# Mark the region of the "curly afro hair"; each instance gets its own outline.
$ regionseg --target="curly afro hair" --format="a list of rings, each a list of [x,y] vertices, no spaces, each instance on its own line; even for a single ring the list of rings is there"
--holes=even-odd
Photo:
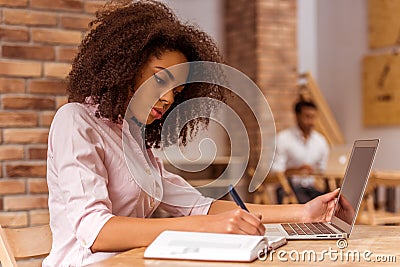
[[[96,19],[89,24],[91,29],[82,42],[77,55],[72,64],[72,69],[67,78],[68,85],[67,89],[69,102],[75,102],[84,103],[88,96],[93,104],[98,105],[96,116],[109,119],[115,123],[122,123],[134,83],[143,67],[151,56],[158,56],[166,51],[179,51],[184,54],[189,61],[210,61],[220,63],[222,59],[215,44],[207,34],[194,26],[183,24],[165,4],[151,0],[141,1],[111,1],[106,4],[103,9],[96,13]],[[186,100],[198,97],[210,97],[221,101],[225,100],[225,89],[214,84],[195,83],[185,85],[185,89],[177,95],[173,104],[167,114],[146,127],[146,147],[160,147],[161,135],[164,119],[173,108]],[[175,142],[177,134],[181,143],[186,144],[188,140],[196,134],[200,126],[207,127],[209,120],[205,117],[199,117],[184,123],[183,129],[178,123],[174,126],[168,126],[168,137],[162,145],[168,145]],[[201,109],[213,110],[215,106],[210,105],[203,107],[195,107],[189,112],[194,113]],[[177,123],[183,118],[176,118]],[[184,117],[190,117],[187,113]]]

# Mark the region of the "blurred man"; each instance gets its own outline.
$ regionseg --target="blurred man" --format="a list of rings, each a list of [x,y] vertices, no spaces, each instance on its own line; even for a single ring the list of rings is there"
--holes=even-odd
[[[309,174],[323,172],[325,169],[329,153],[329,147],[325,138],[318,132],[314,128],[317,117],[317,107],[313,102],[307,101],[300,101],[295,104],[294,112],[295,111],[297,126],[282,131],[277,135],[276,144],[276,152],[272,171],[283,172],[287,176],[299,202],[304,203],[313,198],[323,193],[318,190],[314,187],[314,178]],[[278,201],[281,201],[281,194],[278,193]]]

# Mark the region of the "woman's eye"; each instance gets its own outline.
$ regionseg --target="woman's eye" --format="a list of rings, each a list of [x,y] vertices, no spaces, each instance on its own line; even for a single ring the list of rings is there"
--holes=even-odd
[[[166,82],[157,75],[155,74],[153,75],[157,83],[162,85],[165,84],[165,83]]]

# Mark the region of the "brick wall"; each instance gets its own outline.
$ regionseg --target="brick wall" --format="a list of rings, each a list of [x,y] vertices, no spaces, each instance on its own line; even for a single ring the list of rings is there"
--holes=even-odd
[[[289,0],[257,0],[257,38],[256,58],[258,67],[256,81],[267,98],[272,110],[275,120],[276,126],[278,131],[294,124],[293,104],[298,96],[298,71],[297,67],[298,63],[297,42],[297,1]]]
[[[273,113],[277,130],[293,125],[294,121],[292,107],[297,95],[297,49],[296,32],[297,22],[296,1],[290,0],[231,0],[225,1],[226,41],[226,60],[228,64],[238,69],[253,79],[266,97]],[[259,156],[260,150],[259,128],[249,111],[241,107],[240,115],[245,123],[250,137],[251,149],[251,154],[249,166],[254,168]],[[252,104],[257,105],[257,101],[255,98]]]
[[[65,86],[63,79],[70,69],[70,63],[94,13],[106,1],[48,0],[0,0],[0,50],[1,54],[0,65],[0,222],[1,226],[16,227],[48,223],[46,172],[46,160],[47,138],[50,124],[56,109],[66,103]]]

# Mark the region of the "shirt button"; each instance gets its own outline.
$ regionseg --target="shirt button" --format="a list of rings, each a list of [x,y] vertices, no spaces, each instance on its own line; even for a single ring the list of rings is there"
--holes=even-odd
[[[145,172],[149,175],[151,175],[151,170],[150,169],[146,169],[146,171]]]

